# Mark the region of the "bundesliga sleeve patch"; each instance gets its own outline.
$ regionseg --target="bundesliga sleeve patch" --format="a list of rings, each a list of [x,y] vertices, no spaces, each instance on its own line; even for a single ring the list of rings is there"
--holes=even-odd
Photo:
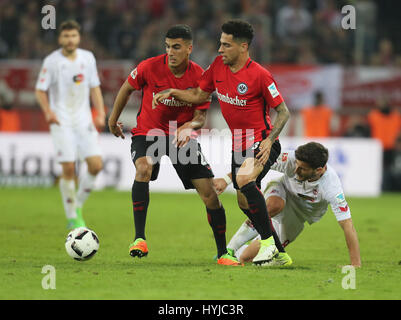
[[[131,74],[132,79],[135,79],[137,75],[137,68],[136,68],[131,72],[130,76]]]
[[[274,82],[267,87],[270,93],[273,98],[277,97],[279,94],[279,93]]]
[[[339,208],[342,212],[347,212],[348,210],[348,206],[345,197],[343,193],[339,193],[341,194],[336,195],[336,201]]]
[[[336,199],[338,204],[341,204],[345,202],[345,197],[343,193],[339,193],[341,194],[336,195]]]

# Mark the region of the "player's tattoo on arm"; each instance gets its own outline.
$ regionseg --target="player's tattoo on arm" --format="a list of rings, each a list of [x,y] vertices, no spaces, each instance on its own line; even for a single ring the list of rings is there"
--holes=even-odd
[[[277,116],[273,125],[273,128],[268,137],[271,141],[275,141],[276,137],[277,138],[287,122],[290,116],[290,113],[285,103],[286,102],[283,102],[275,108],[276,113],[277,111]]]

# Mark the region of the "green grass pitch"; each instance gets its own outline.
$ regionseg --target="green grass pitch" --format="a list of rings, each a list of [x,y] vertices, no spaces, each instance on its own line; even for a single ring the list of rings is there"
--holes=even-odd
[[[128,245],[133,241],[133,222],[130,193],[110,190],[93,192],[84,208],[84,216],[88,226],[96,232],[100,239],[100,250],[93,259],[85,262],[74,261],[66,253],[63,245],[67,234],[66,222],[58,189],[0,189],[1,226],[0,231],[0,299],[137,299],[141,300],[236,299],[256,300],[263,299],[401,299],[401,194],[386,194],[378,198],[348,198],[355,227],[358,233],[363,267],[356,270],[355,289],[343,290],[341,266],[350,263],[343,233],[330,210],[320,222],[311,226],[307,225],[298,239],[286,248],[294,261],[293,266],[286,269],[274,268],[260,268],[250,265],[243,267],[228,267],[216,265],[212,258],[216,252],[213,235],[208,224],[204,207],[197,195],[192,193],[178,194],[162,194],[152,193],[147,222],[148,257],[135,260],[128,255]],[[237,208],[235,195],[225,194],[220,197],[227,213],[227,243],[245,217]],[[43,290],[42,285],[42,268],[46,265],[53,265],[56,271],[56,289]]]

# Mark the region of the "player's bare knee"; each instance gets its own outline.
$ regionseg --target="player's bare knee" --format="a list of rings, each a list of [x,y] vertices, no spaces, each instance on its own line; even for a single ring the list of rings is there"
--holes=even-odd
[[[273,217],[280,213],[284,208],[285,202],[284,204],[284,200],[278,197],[269,197],[266,202],[267,210],[268,212],[270,217]]]
[[[63,163],[62,166],[62,178],[69,180],[76,178],[75,177],[75,163]]]
[[[150,181],[151,176],[152,172],[152,165],[150,164],[145,163],[141,163],[136,165],[136,169],[135,180],[140,181]]]
[[[216,192],[211,188],[210,190],[203,191],[200,193],[199,194],[206,207],[210,209],[217,209],[221,207],[221,205]]]
[[[92,165],[88,166],[88,172],[92,175],[96,176],[103,168],[103,162],[101,161],[98,162],[94,164],[90,164]]]

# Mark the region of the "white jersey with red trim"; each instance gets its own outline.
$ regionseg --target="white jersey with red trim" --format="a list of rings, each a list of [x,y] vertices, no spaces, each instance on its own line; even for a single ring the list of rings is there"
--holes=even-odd
[[[72,126],[87,126],[92,120],[90,109],[90,89],[100,85],[95,58],[92,52],[78,48],[76,51],[76,56],[75,60],[70,60],[62,54],[62,49],[55,50],[45,58],[36,84],[36,89],[44,91],[48,91],[50,108],[54,111],[61,125]]]
[[[320,220],[327,211],[329,203],[338,222],[339,221],[351,218],[351,213],[344,194],[340,180],[337,174],[331,166],[327,164],[327,171],[317,180],[312,182],[306,181],[298,181],[296,178],[295,169],[296,165],[295,160],[295,151],[282,152],[271,169],[284,173],[284,175],[281,179],[286,192],[286,205],[291,206],[291,210],[303,221],[307,221],[310,225]]]

